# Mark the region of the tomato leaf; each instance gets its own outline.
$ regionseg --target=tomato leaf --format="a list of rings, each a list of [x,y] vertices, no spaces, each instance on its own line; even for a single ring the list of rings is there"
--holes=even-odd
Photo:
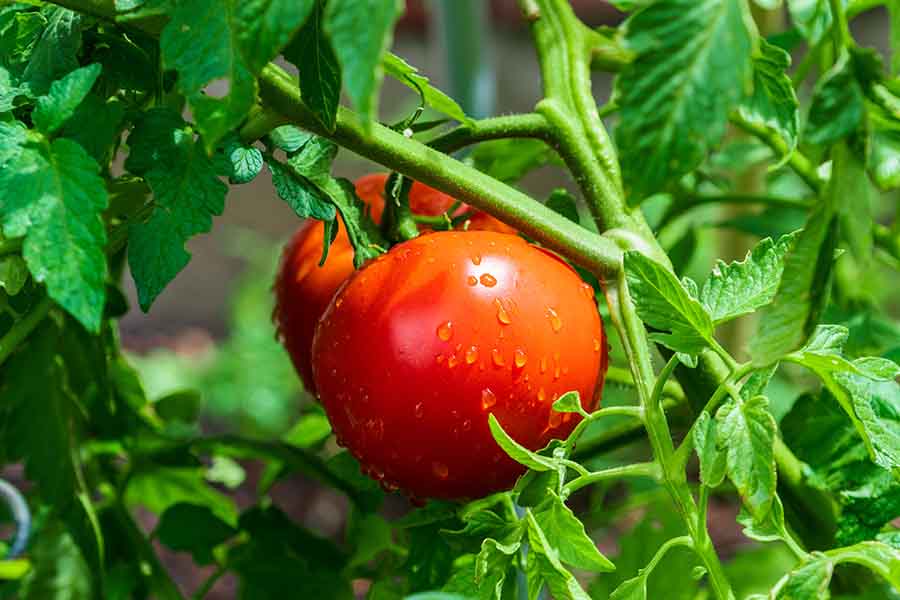
[[[61,136],[71,139],[79,144],[100,164],[107,164],[110,160],[112,151],[120,136],[125,112],[125,108],[122,102],[114,98],[104,102],[95,92],[87,95],[59,132]]]
[[[457,102],[440,90],[431,85],[428,78],[420,74],[418,69],[391,52],[385,52],[382,61],[382,65],[386,73],[416,92],[423,94],[426,104],[433,109],[464,124],[471,121]]]
[[[719,324],[753,311],[770,303],[774,297],[779,284],[784,266],[784,257],[795,242],[796,232],[781,237],[776,243],[770,238],[765,238],[749,251],[743,261],[737,261],[727,264],[718,260],[698,297],[708,311],[714,323]]]
[[[377,119],[378,94],[383,74],[382,58],[392,42],[394,24],[402,13],[403,5],[399,0],[330,0],[326,7],[324,24],[342,68],[343,81],[351,101],[359,112],[365,127],[369,127],[373,119]]]
[[[180,502],[169,507],[162,515],[155,531],[155,535],[162,544],[176,551],[189,552],[198,566],[210,564],[214,561],[212,549],[223,543],[237,533],[236,529],[219,518],[206,506],[184,502]]]
[[[496,540],[489,538],[483,541],[481,549],[476,558],[475,569],[475,581],[480,590],[484,590],[488,593],[482,592],[481,598],[496,600],[503,600],[503,590],[507,572],[512,565],[522,543],[517,541],[506,544],[501,543]]]
[[[857,79],[853,64],[848,53],[844,52],[832,68],[817,84],[809,111],[804,137],[810,143],[820,145],[829,145],[851,134],[861,126],[865,111],[863,90]]]
[[[310,17],[284,50],[285,58],[298,67],[301,96],[305,105],[310,109],[327,131],[334,131],[341,90],[341,76],[340,67],[330,40],[323,30],[323,0],[316,0]]]
[[[693,431],[693,441],[699,459],[701,483],[711,488],[715,488],[723,482],[726,470],[726,454],[718,446],[717,421],[712,418],[708,412],[703,411],[697,419]]]
[[[732,0],[661,0],[634,14],[626,23],[625,44],[636,56],[616,80],[614,98],[620,108],[621,120],[616,132],[625,183],[631,203],[636,203],[699,166],[711,146],[719,142],[725,131],[728,114],[749,88],[752,75],[751,54],[756,42],[747,24],[752,23],[745,3]]]
[[[0,211],[0,223],[6,236],[10,238],[25,236],[22,254],[35,280],[46,283],[49,295],[91,331],[99,331],[105,299],[105,285],[107,266],[104,250],[106,234],[100,215],[107,205],[107,193],[96,162],[78,144],[67,139],[48,140],[25,130],[19,123],[0,123]]]
[[[519,444],[514,440],[505,432],[492,412],[489,416],[489,426],[494,439],[501,448],[512,458],[530,469],[537,471],[541,471],[558,470],[558,461],[552,458],[545,457],[529,450]]]
[[[53,133],[63,125],[75,112],[77,108],[89,93],[101,71],[101,66],[97,63],[73,71],[61,79],[53,82],[47,95],[38,98],[32,116],[32,120],[36,128],[48,135]]]
[[[526,509],[525,518],[530,546],[529,551],[535,554],[536,567],[554,598],[573,600],[586,600],[590,598],[580,585],[572,573],[562,564],[560,553],[548,537],[541,524],[536,517],[532,509]]]
[[[790,55],[783,50],[761,39],[759,43],[759,55],[754,57],[753,64],[754,71],[753,94],[742,101],[737,108],[738,113],[742,119],[781,137],[787,149],[786,155],[780,158],[785,161],[798,145],[799,119],[798,100],[790,78],[785,71],[790,66]]]
[[[615,570],[613,563],[600,553],[595,544],[587,534],[581,521],[579,521],[560,497],[550,490],[541,504],[532,509],[533,518],[541,528],[546,539],[558,553],[560,561],[576,568],[597,572],[610,572]]]
[[[146,312],[159,294],[190,260],[190,255],[185,249],[185,242],[196,234],[208,232],[212,226],[212,217],[222,214],[227,187],[218,179],[213,163],[178,114],[166,109],[151,109],[140,120],[128,139],[131,152],[126,162],[126,169],[144,177],[153,192],[156,208],[146,221],[131,225],[128,261],[137,289],[141,308]]]
[[[832,21],[832,15],[829,0],[786,0],[792,21],[803,36],[812,44],[818,43],[830,29]]]
[[[207,508],[217,518],[226,524],[233,527],[237,522],[237,511],[232,499],[216,490],[205,481],[202,469],[191,467],[169,467],[158,465],[148,465],[142,469],[136,471],[129,480],[125,495],[126,502],[131,506],[140,505],[155,514],[162,515],[172,507],[180,503],[198,504]]]
[[[768,400],[763,396],[757,396],[748,400],[732,398],[720,407],[716,415],[717,447],[725,451],[728,476],[735,485],[744,503],[758,521],[770,512],[775,492],[776,478],[775,461],[773,449],[777,425],[768,408]]]
[[[82,44],[82,15],[67,9],[55,7],[47,13],[47,24],[31,50],[21,73],[20,81],[34,96],[46,93],[54,81],[79,68],[77,56]]]
[[[873,212],[878,204],[879,196],[866,171],[864,161],[844,144],[833,147],[832,155],[832,193],[836,202],[842,236],[846,239],[855,259],[864,268],[872,258],[873,248]]]
[[[638,252],[630,251],[625,253],[624,266],[630,293],[635,303],[639,317],[648,325],[657,329],[671,331],[667,334],[659,333],[651,334],[651,338],[678,352],[695,354],[703,349],[713,341],[713,324],[707,311],[696,299],[692,297],[678,279],[660,264]]]
[[[245,184],[253,180],[261,172],[264,161],[261,151],[256,147],[243,145],[237,137],[233,136],[226,139],[223,150],[224,157],[229,168],[228,170],[229,182],[236,184]]]

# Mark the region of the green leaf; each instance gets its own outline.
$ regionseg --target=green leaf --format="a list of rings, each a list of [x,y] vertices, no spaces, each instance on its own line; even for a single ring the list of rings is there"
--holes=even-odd
[[[354,567],[364,565],[375,559],[381,553],[391,549],[393,545],[391,525],[382,517],[376,514],[368,514],[354,513],[350,518],[347,537],[354,549],[353,555],[349,558],[348,567]]]
[[[244,146],[237,137],[227,140],[224,149],[224,154],[230,167],[229,181],[234,184],[241,184],[248,183],[254,179],[260,172],[264,163],[263,156],[260,150],[253,146]]]
[[[711,488],[715,488],[723,482],[726,470],[726,453],[719,449],[717,445],[718,438],[717,421],[712,418],[708,412],[703,411],[697,419],[694,427],[693,434],[694,445],[699,459],[701,483]]]
[[[575,197],[567,190],[563,188],[557,188],[551,192],[545,204],[557,213],[565,217],[572,222],[581,224],[581,219],[579,214]]]
[[[204,478],[202,469],[187,467],[169,467],[153,465],[135,472],[129,480],[124,499],[130,506],[139,505],[158,515],[162,515],[172,507],[180,503],[196,504],[208,508],[213,515],[228,525],[233,527],[237,522],[237,511],[232,499],[217,491],[207,484]]]
[[[873,131],[870,138],[870,150],[867,166],[876,184],[883,190],[892,190],[900,187],[900,129],[877,128]]]
[[[298,68],[300,90],[303,101],[327,131],[334,131],[337,111],[339,105],[341,88],[341,77],[340,66],[330,41],[323,29],[323,20],[324,0],[314,1],[312,14],[284,51],[284,57]]]
[[[817,557],[796,568],[787,575],[783,586],[774,596],[775,600],[796,600],[819,599],[827,600],[830,596],[829,586],[834,566],[833,562],[823,557]]]
[[[190,257],[184,247],[187,240],[199,233],[209,232],[212,225],[212,217],[222,214],[227,187],[218,179],[212,162],[178,115],[166,109],[152,109],[140,120],[128,140],[131,151],[125,166],[132,172],[143,176],[153,192],[156,208],[145,222],[133,224],[130,228],[128,261],[137,289],[141,308],[146,312],[157,296],[189,261]]]
[[[155,537],[164,545],[175,551],[189,552],[197,565],[211,564],[214,560],[212,551],[217,546],[225,542],[238,532],[235,529],[215,515],[208,506],[182,502],[170,506],[162,515],[155,531]]]
[[[101,67],[98,62],[71,72],[62,79],[53,82],[47,95],[38,98],[32,116],[33,123],[42,132],[49,135],[59,129],[67,120],[73,116],[77,108],[89,93],[101,71]]]
[[[792,22],[806,39],[812,44],[818,43],[826,33],[830,30],[832,19],[829,0],[787,0]]]
[[[785,143],[787,150],[784,160],[796,149],[798,143],[799,121],[798,100],[790,78],[785,71],[790,65],[790,55],[783,50],[761,39],[758,56],[754,58],[754,83],[753,94],[742,101],[736,110],[743,120],[780,137]]]
[[[283,440],[292,445],[303,448],[308,448],[316,445],[322,442],[330,435],[332,430],[329,421],[325,415],[317,413],[312,413],[304,416],[283,436]]]
[[[0,285],[8,296],[15,296],[23,289],[28,277],[28,268],[23,258],[17,255],[8,255],[0,259]]]
[[[19,597],[23,600],[92,600],[95,596],[95,592],[92,588],[90,569],[72,538],[59,522],[53,521],[42,529],[41,534],[36,538],[30,554],[32,562],[32,570],[24,579]]]
[[[20,96],[28,95],[28,89],[18,87],[7,70],[0,66],[0,115],[10,111],[15,107],[15,100]]]
[[[678,352],[695,354],[713,342],[713,326],[709,315],[701,304],[693,298],[678,280],[660,264],[638,252],[630,251],[625,253],[624,266],[630,293],[635,303],[639,317],[648,325],[654,328],[672,332],[668,334],[657,333],[651,334],[651,338]]]
[[[237,0],[235,4],[234,22],[242,55],[246,58],[249,69],[254,73],[259,73],[266,64],[273,60],[298,32],[303,32],[302,26],[314,18],[313,10],[316,0]]]
[[[81,47],[82,16],[70,10],[61,8],[52,8],[48,14],[46,26],[30,54],[20,77],[21,84],[26,85],[32,94],[39,95],[45,94],[50,88],[52,82],[79,68],[77,55]]]
[[[125,113],[124,103],[115,98],[105,101],[93,93],[88,95],[76,109],[73,115],[65,124],[60,132],[61,136],[71,139],[80,145],[100,164],[108,164],[114,147],[120,138],[122,121]]]
[[[625,32],[626,47],[636,55],[616,80],[614,99],[620,107],[621,120],[616,133],[626,187],[632,202],[637,202],[699,166],[711,146],[717,144],[725,132],[728,114],[737,104],[749,87],[752,75],[751,56],[755,42],[749,29],[751,21],[745,3],[734,0],[661,0],[634,14],[627,22]]]
[[[377,104],[382,75],[382,57],[391,45],[394,25],[403,10],[403,4],[398,0],[331,0],[327,3],[324,21],[325,30],[330,37],[335,52],[341,65],[344,84],[352,102],[361,115],[364,126],[369,126],[372,120],[378,117]]]
[[[543,503],[532,510],[534,519],[549,543],[558,553],[560,561],[576,568],[597,572],[610,572],[615,570],[613,563],[600,553],[595,544],[587,534],[582,523],[566,505],[560,497],[550,490]]]
[[[554,402],[552,407],[556,412],[585,413],[584,409],[581,404],[580,395],[577,391],[565,392],[559,399]]]
[[[382,65],[386,73],[416,92],[421,92],[424,96],[425,102],[430,108],[464,124],[471,121],[457,102],[440,90],[431,85],[428,78],[420,74],[417,68],[407,63],[404,59],[390,52],[385,52],[382,61]]]
[[[834,253],[837,243],[837,225],[831,198],[826,198],[811,214],[803,230],[797,235],[793,245],[784,258],[784,266],[778,289],[772,303],[765,308],[759,323],[756,336],[751,340],[750,351],[755,363],[759,365],[769,365],[802,345],[817,324],[828,300],[833,272]]]
[[[805,140],[813,144],[827,146],[851,134],[861,126],[865,111],[863,90],[858,81],[849,54],[844,51],[832,68],[817,84],[814,92],[804,133]]]
[[[589,600],[589,597],[569,570],[564,567],[561,561],[559,552],[548,539],[543,529],[531,509],[526,509],[525,516],[530,546],[530,552],[535,554],[537,568],[544,579],[553,597],[559,600]]]
[[[553,159],[553,152],[546,143],[540,140],[528,139],[501,139],[484,142],[476,146],[471,155],[475,168],[489,175],[506,183],[516,183],[529,172],[547,164]]]
[[[854,257],[859,264],[865,266],[871,259],[873,251],[873,213],[880,199],[879,195],[869,178],[862,158],[842,143],[832,149],[832,158],[831,193],[835,199],[842,235],[847,240]]]
[[[0,123],[0,144],[6,147],[0,151],[0,223],[6,236],[11,238],[25,236],[22,254],[35,280],[46,283],[49,295],[93,333],[99,331],[105,299],[105,284],[107,269],[105,252],[106,234],[100,215],[107,205],[107,193],[96,162],[77,144],[67,139],[57,139],[52,142],[28,132],[18,124]]]
[[[727,264],[720,260],[716,263],[709,278],[705,283],[699,296],[700,301],[708,311],[713,321],[718,324],[751,312],[770,303],[775,296],[782,274],[785,256],[792,246],[796,237],[796,233],[783,236],[776,243],[770,238],[765,238],[749,251],[743,261]]]
[[[847,392],[843,394],[836,386],[832,385],[828,388],[839,400],[846,410],[852,405],[850,414],[867,444],[871,458],[877,464],[887,469],[894,469],[900,466],[900,384],[893,380],[887,381],[874,381],[867,377],[845,372],[838,372],[833,375],[834,381]],[[825,384],[829,385],[827,378]]]
[[[272,181],[278,196],[288,204],[299,218],[314,218],[329,221],[334,219],[336,215],[335,206],[328,201],[317,188],[309,182],[297,176],[292,169],[273,158],[267,159],[267,164],[272,175]]]
[[[296,152],[315,136],[311,133],[305,131],[291,125],[284,125],[276,128],[267,135],[275,146],[288,153]]]
[[[490,429],[494,439],[507,455],[528,468],[537,471],[541,471],[558,470],[559,464],[557,460],[543,456],[529,450],[512,439],[503,429],[492,412],[488,418]]]
[[[475,582],[479,585],[480,598],[487,600],[503,600],[503,590],[507,571],[512,565],[521,545],[518,541],[507,544],[503,544],[491,538],[484,540],[480,551],[477,556],[475,566]]]
[[[747,401],[731,399],[720,407],[716,415],[718,433],[717,446],[725,451],[728,476],[735,485],[744,503],[757,520],[761,519],[770,511],[776,486],[776,473],[773,449],[777,424],[768,409],[768,400],[762,396],[757,396]]]
[[[742,507],[736,521],[744,527],[743,534],[749,538],[763,542],[781,541],[789,539],[789,534],[785,526],[784,509],[780,499],[776,494],[773,499],[772,509],[760,519],[754,518],[752,514]]]

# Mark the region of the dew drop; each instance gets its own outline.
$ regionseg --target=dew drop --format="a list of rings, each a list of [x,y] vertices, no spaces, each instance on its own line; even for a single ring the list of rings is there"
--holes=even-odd
[[[453,331],[453,325],[451,321],[446,321],[438,326],[437,331],[437,336],[443,341],[448,341],[452,337]]]
[[[449,475],[449,470],[447,466],[442,463],[438,462],[433,462],[432,466],[432,470],[435,475],[440,479],[447,479]]]
[[[384,472],[379,469],[373,467],[370,473],[370,476],[379,481],[384,479]]]
[[[335,307],[338,308],[343,304],[343,298],[337,298],[335,301]]]
[[[562,372],[564,375],[568,374],[569,370],[569,367],[567,366],[563,366],[562,368]]]
[[[490,288],[495,286],[497,282],[496,278],[490,274],[486,273],[481,275],[480,282],[485,286]]]
[[[478,351],[477,347],[473,345],[466,351],[465,355],[465,359],[466,363],[470,365],[476,362],[478,358]]]
[[[593,288],[589,285],[585,283],[581,283],[581,289],[585,296],[592,299],[594,298],[594,292]]]
[[[540,371],[541,373],[545,373],[547,369],[547,357],[545,356],[546,357],[542,357],[540,364]]]
[[[470,274],[467,278],[467,284],[470,286],[476,286],[478,282],[478,280],[475,276],[471,275]]]
[[[463,421],[462,426],[462,430],[465,431],[469,431],[471,428],[471,420],[467,419]]]
[[[550,322],[552,328],[554,332],[560,332],[562,325],[562,321],[557,312],[551,307],[547,307],[547,312]]]
[[[447,364],[449,368],[453,368],[459,364],[459,359],[457,355],[455,354],[451,354],[447,360]]]
[[[491,353],[493,362],[496,366],[500,367],[504,366],[505,362],[502,354],[500,350],[496,348],[493,348]]]
[[[555,369],[554,376],[554,380],[558,380],[560,377],[561,368],[557,365]]]
[[[537,397],[540,402],[544,402],[546,399],[546,393],[543,387],[539,387],[537,394]]]
[[[549,419],[549,427],[554,428],[558,427],[562,421],[562,414],[556,411],[551,411]]]
[[[481,401],[483,409],[487,410],[496,404],[497,400],[495,394],[488,388],[482,389],[482,394]]]
[[[516,349],[514,353],[514,363],[517,368],[521,368],[524,367],[527,361],[527,356],[523,349]]]
[[[594,337],[593,343],[594,351],[596,352],[600,351],[600,341],[595,338]]]
[[[502,304],[501,300],[498,298],[494,300],[497,307],[497,317],[498,321],[502,324],[511,324],[511,319],[509,314]]]
[[[424,411],[423,404],[424,403],[420,402],[415,405],[414,410],[414,414],[416,418],[422,418]]]
[[[473,264],[477,266],[481,264],[482,259],[480,254],[475,254],[471,259]]]
[[[444,360],[445,358],[443,354],[438,354],[436,357],[436,362],[437,364],[441,364]]]

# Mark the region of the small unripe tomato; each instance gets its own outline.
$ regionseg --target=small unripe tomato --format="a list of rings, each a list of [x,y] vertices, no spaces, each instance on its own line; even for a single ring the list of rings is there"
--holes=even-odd
[[[390,489],[400,488],[415,498],[471,499],[510,487],[525,468],[508,457],[491,437],[487,417],[492,412],[509,435],[532,451],[571,432],[580,416],[551,410],[552,403],[565,392],[578,391],[586,411],[596,408],[606,369],[607,346],[592,289],[561,259],[510,234],[478,231],[429,233],[398,245],[353,274],[332,301],[317,328],[313,346],[313,366],[316,388],[340,444],[346,446],[362,464],[366,472]]]
[[[319,267],[323,247],[324,227],[318,220],[308,220],[301,225],[284,249],[275,285],[276,303],[274,318],[279,334],[306,389],[311,392],[315,392],[310,361],[310,352],[315,326],[338,288],[354,270],[352,247],[343,225],[338,217],[338,233],[330,248],[325,264]],[[452,207],[454,201],[452,197],[415,181],[409,192],[410,208],[416,215],[435,216],[442,214]],[[387,173],[375,173],[358,178],[354,184],[357,195],[367,205],[374,220],[380,222],[385,203],[383,193],[388,177]],[[513,232],[513,229],[487,214],[479,211],[472,216],[473,223],[469,228]],[[461,215],[470,209],[463,204],[458,211]]]

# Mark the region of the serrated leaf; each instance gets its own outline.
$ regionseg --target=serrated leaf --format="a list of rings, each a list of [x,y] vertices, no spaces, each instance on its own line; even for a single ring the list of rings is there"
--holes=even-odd
[[[235,13],[234,17],[242,54],[246,58],[249,69],[254,73],[259,73],[265,65],[277,56],[280,50],[284,48],[305,23],[314,18],[313,10],[316,0],[240,0],[235,3]]]
[[[15,105],[16,98],[24,95],[28,95],[28,89],[19,87],[17,83],[13,79],[10,73],[0,65],[0,115],[7,112],[11,111]]]
[[[830,384],[829,389],[842,403],[845,409],[849,411],[868,448],[872,461],[886,469],[894,469],[900,466],[900,385],[895,381],[875,381],[867,377],[845,372],[833,373],[833,379],[845,392]],[[830,382],[826,379],[826,386]]]
[[[872,132],[870,139],[870,152],[868,158],[868,168],[876,184],[883,190],[892,190],[900,187],[900,130],[879,128]]]
[[[781,157],[784,161],[798,145],[799,119],[798,100],[790,78],[785,71],[790,65],[790,55],[780,48],[760,39],[759,54],[753,59],[754,79],[753,94],[741,102],[737,109],[742,119],[781,137],[787,149],[786,155]]]
[[[399,0],[330,0],[326,7],[324,25],[342,68],[342,78],[351,101],[361,115],[364,126],[369,126],[378,115],[377,106],[378,94],[382,78],[382,57],[392,43],[394,24],[402,13],[403,5]]]
[[[409,64],[402,58],[390,52],[386,52],[383,57],[382,64],[386,73],[392,76],[411,89],[424,95],[425,103],[434,110],[464,124],[471,121],[457,102],[440,90],[431,85],[428,78],[420,74],[417,68]]]
[[[98,62],[71,72],[61,79],[53,82],[47,95],[38,98],[32,116],[33,123],[39,130],[46,134],[52,134],[64,124],[75,112],[77,108],[89,93],[101,71],[101,67]]]
[[[202,469],[187,467],[167,467],[155,465],[151,465],[134,473],[129,480],[125,495],[125,499],[129,506],[140,505],[155,514],[162,515],[171,507],[181,503],[189,503],[206,507],[219,519],[230,526],[235,526],[237,522],[237,511],[232,499],[216,490],[206,483]]]
[[[560,561],[574,567],[595,572],[610,572],[615,570],[613,563],[600,553],[595,544],[586,533],[583,524],[575,516],[558,495],[550,489],[543,503],[532,510],[533,516],[547,540],[558,552]]]
[[[849,54],[844,51],[830,71],[817,83],[813,96],[804,133],[805,140],[813,144],[822,145],[829,145],[851,134],[861,126],[865,111],[863,90],[858,81]]]
[[[507,570],[512,564],[521,545],[518,541],[507,544],[500,543],[496,540],[488,538],[483,541],[481,549],[476,558],[475,567],[475,581],[481,591],[480,598],[492,600],[503,600],[503,589]]]
[[[775,460],[773,451],[776,423],[768,408],[768,400],[762,396],[757,396],[747,401],[730,399],[717,411],[716,418],[718,433],[717,446],[726,452],[727,472],[749,510],[758,519],[765,517],[771,508],[776,484]]]
[[[636,57],[621,73],[615,83],[615,101],[620,106],[621,120],[616,132],[625,182],[631,202],[636,203],[699,166],[711,146],[719,142],[725,131],[728,114],[749,87],[754,38],[748,30],[749,17],[744,3],[733,0],[661,0],[634,14],[627,22],[625,32],[626,46]]]
[[[697,419],[693,431],[693,441],[699,459],[701,483],[713,489],[721,484],[725,477],[726,465],[726,453],[719,449],[718,444],[717,421],[712,418],[708,412],[703,411]]]
[[[284,125],[276,128],[268,134],[269,138],[275,146],[288,153],[296,152],[315,136],[313,134],[291,125]]]
[[[844,144],[839,144],[832,149],[832,158],[831,193],[834,199],[840,222],[842,235],[847,240],[854,257],[859,264],[865,266],[871,259],[873,251],[873,234],[874,212],[880,197],[868,176],[863,160],[853,152]]]
[[[579,392],[575,391],[571,391],[564,394],[554,402],[552,407],[555,411],[560,412],[581,413],[585,411],[581,404]]]
[[[162,515],[154,533],[155,537],[164,545],[173,550],[187,552],[191,554],[196,564],[205,565],[214,562],[212,551],[215,546],[223,543],[237,533],[233,527],[220,519],[206,506],[184,502],[170,505]]]
[[[829,0],[787,0],[792,22],[804,37],[812,44],[818,43],[831,27],[832,17]]]
[[[651,338],[678,352],[696,354],[711,343],[713,327],[711,319],[701,304],[693,298],[676,278],[660,264],[638,252],[630,251],[625,253],[624,266],[630,294],[635,303],[639,317],[648,325],[657,329],[671,331],[671,334],[652,334]]]
[[[22,254],[35,280],[46,283],[49,295],[91,331],[99,331],[105,299],[105,284],[107,269],[105,252],[106,234],[100,215],[107,205],[107,193],[96,162],[77,144],[65,138],[51,142],[27,132],[18,124],[0,123],[0,144],[5,145],[5,150],[0,150],[0,222],[7,237],[25,237]]]
[[[834,253],[837,243],[837,224],[830,199],[826,198],[811,214],[803,230],[797,235],[793,245],[784,258],[784,266],[778,289],[772,302],[763,311],[755,337],[751,340],[750,351],[756,365],[769,365],[803,344],[818,322],[829,297],[833,271]]]
[[[553,597],[559,600],[589,600],[589,596],[582,588],[572,573],[564,567],[560,559],[560,554],[548,539],[542,527],[534,515],[531,509],[526,509],[525,518],[530,546],[530,553],[536,553],[537,568],[544,579]]]
[[[86,150],[99,164],[107,164],[110,160],[113,149],[121,134],[121,127],[125,112],[124,104],[116,98],[105,101],[93,93],[88,95],[76,109],[71,118],[65,123],[60,132],[61,136],[74,140]]]
[[[287,203],[299,218],[314,218],[328,221],[333,220],[336,216],[335,206],[328,201],[319,191],[317,187],[295,175],[291,169],[273,158],[268,160],[267,164],[272,175],[273,184],[279,197]]]
[[[760,519],[754,518],[752,514],[742,507],[736,521],[744,527],[743,534],[749,538],[763,542],[769,542],[789,539],[784,518],[784,509],[780,498],[775,494],[771,510]]]
[[[130,226],[128,259],[142,309],[146,312],[157,296],[189,261],[190,257],[184,246],[188,239],[197,234],[210,231],[213,216],[222,214],[227,187],[218,179],[212,162],[190,132],[179,115],[166,109],[155,109],[148,112],[135,128],[128,140],[131,151],[125,167],[131,171],[143,176],[153,192],[156,208],[147,220]]]
[[[773,594],[774,600],[799,600],[816,599],[826,600],[830,597],[829,586],[834,566],[833,562],[823,557],[818,557],[799,566],[789,573],[785,582],[777,594]]]
[[[79,68],[77,55],[81,47],[82,16],[70,10],[56,7],[52,9],[47,15],[47,24],[31,52],[20,78],[20,85],[26,85],[32,94],[39,95],[45,94],[49,90],[51,83],[61,78],[68,73]]]
[[[341,88],[341,77],[340,66],[330,40],[325,34],[323,27],[324,0],[311,2],[314,6],[312,13],[304,25],[285,49],[284,57],[298,68],[301,97],[304,103],[313,113],[327,131],[334,131],[337,111],[339,105]]]
[[[224,150],[225,155],[231,168],[230,169],[229,182],[236,184],[242,184],[250,182],[258,175],[262,168],[264,161],[262,153],[258,148],[241,144],[239,140],[234,139],[226,143]]]
[[[783,236],[776,243],[770,238],[765,238],[749,251],[743,261],[727,264],[722,261],[718,261],[699,295],[700,300],[709,312],[711,318],[717,324],[751,312],[770,303],[774,297],[781,279],[785,256],[792,246],[796,237],[796,233]]]

